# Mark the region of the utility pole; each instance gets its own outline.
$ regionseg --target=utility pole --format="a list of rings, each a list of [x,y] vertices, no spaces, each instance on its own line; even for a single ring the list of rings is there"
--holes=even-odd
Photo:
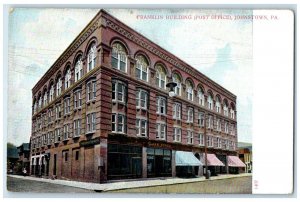
[[[207,139],[206,135],[207,137],[206,132],[206,120],[207,122],[206,117],[206,112],[204,112],[204,139],[205,143],[204,141],[205,145],[204,143],[205,149],[205,175],[206,179],[209,179],[208,170],[207,155]]]

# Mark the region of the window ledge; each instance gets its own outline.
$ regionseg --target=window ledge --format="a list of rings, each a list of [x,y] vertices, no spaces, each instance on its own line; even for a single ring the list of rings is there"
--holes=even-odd
[[[90,100],[89,99],[86,103],[87,105],[91,105],[89,104],[92,103],[94,104],[96,101],[95,97],[94,99]]]
[[[92,131],[88,131],[84,134],[87,135],[93,134],[97,131],[96,130]]]
[[[111,134],[115,134],[126,135],[126,133],[122,132],[120,132],[112,131]]]
[[[114,104],[118,104],[125,105],[126,103],[124,101],[112,100],[113,105]]]
[[[138,110],[148,111],[148,109],[143,107],[136,107],[137,111]]]

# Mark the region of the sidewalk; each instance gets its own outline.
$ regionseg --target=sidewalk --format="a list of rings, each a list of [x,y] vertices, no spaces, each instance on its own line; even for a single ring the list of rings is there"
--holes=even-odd
[[[7,176],[20,179],[27,180],[37,181],[68,186],[74,187],[91,190],[99,192],[103,192],[115,190],[120,190],[136,188],[147,187],[166,185],[180,184],[187,183],[205,181],[209,181],[225,179],[243,177],[250,176],[253,174],[244,173],[243,174],[233,175],[224,175],[214,176],[207,180],[204,177],[187,179],[179,178],[156,179],[145,179],[133,181],[117,182],[113,182],[102,184],[73,181],[56,179],[55,180],[28,176],[8,175]]]

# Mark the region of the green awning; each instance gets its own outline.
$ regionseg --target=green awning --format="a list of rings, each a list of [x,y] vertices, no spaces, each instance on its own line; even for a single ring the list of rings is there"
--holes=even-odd
[[[176,165],[177,166],[202,166],[203,164],[196,158],[192,152],[178,151],[176,151],[175,159]]]

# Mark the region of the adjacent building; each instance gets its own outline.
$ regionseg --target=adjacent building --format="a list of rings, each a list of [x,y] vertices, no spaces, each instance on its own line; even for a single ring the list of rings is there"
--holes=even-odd
[[[32,127],[30,156],[31,160],[31,174],[35,175],[102,183],[110,180],[135,178],[174,177],[181,172],[188,172],[198,175],[202,175],[202,165],[206,164],[204,152],[207,147],[207,165],[213,174],[230,172],[228,166],[234,166],[227,162],[229,157],[237,156],[237,139],[236,96],[183,61],[124,24],[102,9],[98,13],[62,54],[32,89]],[[170,89],[166,85],[171,82],[177,84],[174,90],[175,96],[169,94]]]
[[[252,144],[250,143],[239,142],[238,145],[238,149],[239,157],[242,162],[244,162],[245,166],[242,170],[243,171],[247,173],[252,173]]]

